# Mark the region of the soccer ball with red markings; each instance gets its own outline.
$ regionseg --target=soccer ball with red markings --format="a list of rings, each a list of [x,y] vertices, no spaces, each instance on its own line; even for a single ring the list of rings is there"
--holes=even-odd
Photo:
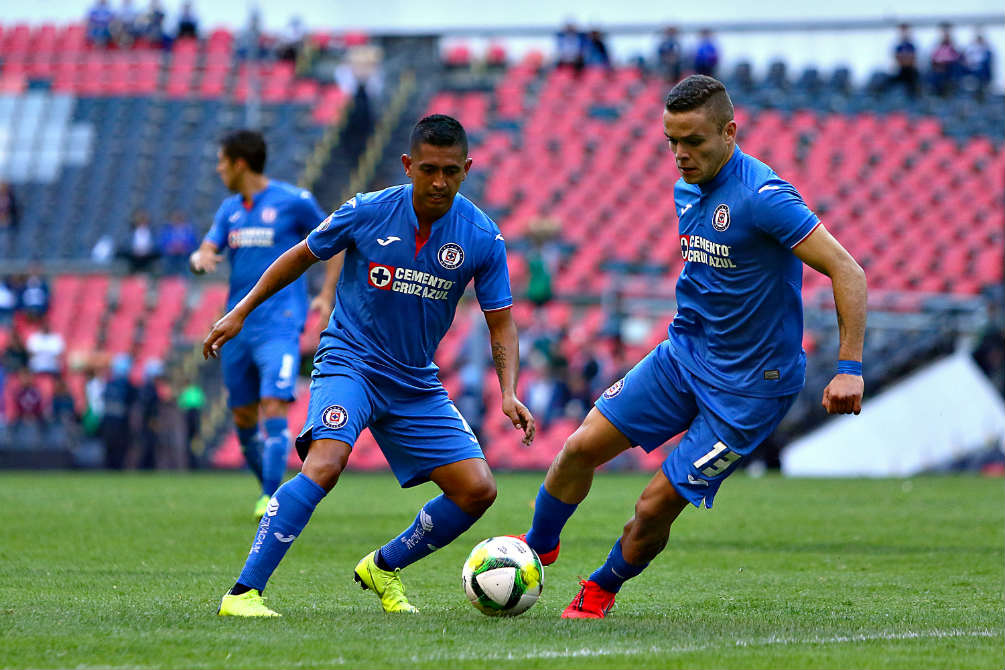
[[[476,545],[465,562],[462,573],[463,587],[470,602],[481,612],[490,616],[516,616],[526,611],[537,601],[543,587],[543,567],[537,554],[523,541],[515,537],[501,536],[487,539]]]

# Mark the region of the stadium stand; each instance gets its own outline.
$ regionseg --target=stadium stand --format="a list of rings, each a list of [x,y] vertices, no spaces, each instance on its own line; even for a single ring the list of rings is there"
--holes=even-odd
[[[524,339],[520,396],[531,399],[542,426],[533,448],[525,448],[501,413],[494,370],[484,365],[471,420],[494,467],[545,468],[590,401],[663,337],[673,310],[674,284],[681,265],[671,191],[677,178],[652,110],[659,110],[667,84],[638,67],[552,69],[536,51],[507,67],[505,50],[494,44],[483,54],[457,43],[445,51],[443,76],[423,78],[423,111],[448,113],[460,119],[469,132],[476,166],[464,190],[492,214],[508,239],[514,291],[522,295],[533,272],[534,223],[546,218],[559,223],[546,255],[553,297],[539,306],[520,299],[513,309]],[[868,271],[872,313],[867,343],[866,382],[871,394],[930,358],[953,349],[961,333],[972,331],[989,292],[1002,285],[1005,244],[1005,122],[1001,95],[909,98],[899,90],[854,87],[847,70],[791,72],[780,60],[760,79],[742,62],[724,77],[737,105],[740,147],[769,163],[794,185]],[[0,177],[14,183],[26,207],[18,234],[0,253],[19,258],[86,256],[102,234],[122,234],[136,207],[159,211],[180,202],[195,212],[212,211],[225,193],[212,173],[216,134],[239,120],[244,104],[257,86],[275,174],[297,174],[325,125],[342,114],[349,101],[337,87],[299,76],[292,63],[238,61],[231,33],[216,30],[203,41],[183,40],[171,50],[94,51],[87,48],[77,26],[12,26],[0,31],[0,131],[9,148],[0,158]],[[148,361],[191,350],[223,308],[225,286],[101,274],[55,277],[50,320],[73,349],[132,354],[134,379]],[[819,394],[831,373],[837,341],[827,279],[809,270],[805,273],[807,386],[774,440],[782,442],[820,422]],[[478,342],[476,306],[462,307],[437,356],[443,382],[455,399],[471,393],[462,373],[467,342]],[[213,465],[234,468],[242,463],[237,440],[221,428],[214,432]],[[349,462],[356,469],[385,467],[378,448],[366,432]],[[371,189],[401,172],[393,140]],[[660,453],[629,453],[611,467],[647,465]],[[316,316],[301,341],[307,361],[316,342]],[[307,412],[305,387],[289,417],[295,427]],[[83,374],[69,375],[75,397],[83,403]],[[326,50],[330,35],[310,38],[312,49]],[[414,119],[405,114],[394,138],[400,138]],[[40,226],[56,235],[38,236]]]

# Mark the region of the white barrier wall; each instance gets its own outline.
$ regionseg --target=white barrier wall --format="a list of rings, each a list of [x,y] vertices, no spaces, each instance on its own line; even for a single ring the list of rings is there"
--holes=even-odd
[[[782,473],[792,476],[907,476],[951,462],[996,440],[1001,444],[1005,433],[1005,404],[991,383],[966,353],[961,352],[931,364],[874,398],[867,397],[862,414],[833,417],[824,426],[796,441],[781,452]]]

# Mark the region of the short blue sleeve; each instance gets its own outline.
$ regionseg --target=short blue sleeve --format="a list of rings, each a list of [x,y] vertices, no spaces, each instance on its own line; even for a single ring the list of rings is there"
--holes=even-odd
[[[229,230],[229,209],[227,205],[227,201],[224,201],[218,209],[214,217],[214,221],[210,229],[204,239],[216,245],[217,249],[222,249],[227,246],[227,241]]]
[[[794,187],[781,179],[773,179],[762,185],[752,197],[754,223],[758,228],[776,239],[786,247],[792,248],[808,236],[820,222],[818,217],[810,210]]]
[[[309,250],[319,259],[325,261],[353,244],[353,230],[360,222],[362,217],[357,207],[358,196],[351,199],[326,218],[307,236],[306,241]]]
[[[300,206],[298,209],[298,225],[303,234],[306,235],[320,223],[326,216],[313,195],[307,189],[300,192]]]
[[[504,239],[501,234],[493,240],[484,260],[474,275],[476,296],[483,311],[490,311],[512,306],[512,299]]]

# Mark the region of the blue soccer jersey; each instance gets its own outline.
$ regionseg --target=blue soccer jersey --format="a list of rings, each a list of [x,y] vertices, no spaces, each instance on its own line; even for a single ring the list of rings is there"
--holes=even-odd
[[[427,242],[418,241],[418,222],[412,203],[411,184],[355,196],[327,218],[307,238],[308,249],[322,261],[346,249],[344,268],[338,284],[335,310],[321,339],[316,360],[320,362],[327,358],[351,365],[361,364],[406,386],[424,389],[438,387],[433,354],[453,319],[456,306],[470,280],[474,279],[476,296],[483,311],[508,308],[512,303],[504,239],[493,221],[464,196],[457,194],[450,210],[433,225]]]
[[[819,219],[810,211],[795,188],[778,176],[770,167],[736,148],[731,158],[710,182],[690,185],[682,179],[675,185],[674,198],[679,220],[679,240],[685,264],[676,286],[678,310],[668,330],[672,351],[678,361],[704,383],[745,395],[772,397],[799,392],[805,381],[805,356],[801,346],[803,326],[802,296],[802,261],[791,251],[819,225]]]
[[[265,271],[278,257],[301,241],[326,216],[310,192],[280,181],[270,180],[266,188],[254,195],[250,208],[245,208],[241,194],[236,194],[224,200],[217,212],[212,226],[205,239],[226,250],[230,261],[230,286],[227,309],[231,309],[248,293]],[[299,332],[304,326],[308,303],[305,277],[301,277],[266,300],[248,316],[244,325],[244,332],[281,331]]]

